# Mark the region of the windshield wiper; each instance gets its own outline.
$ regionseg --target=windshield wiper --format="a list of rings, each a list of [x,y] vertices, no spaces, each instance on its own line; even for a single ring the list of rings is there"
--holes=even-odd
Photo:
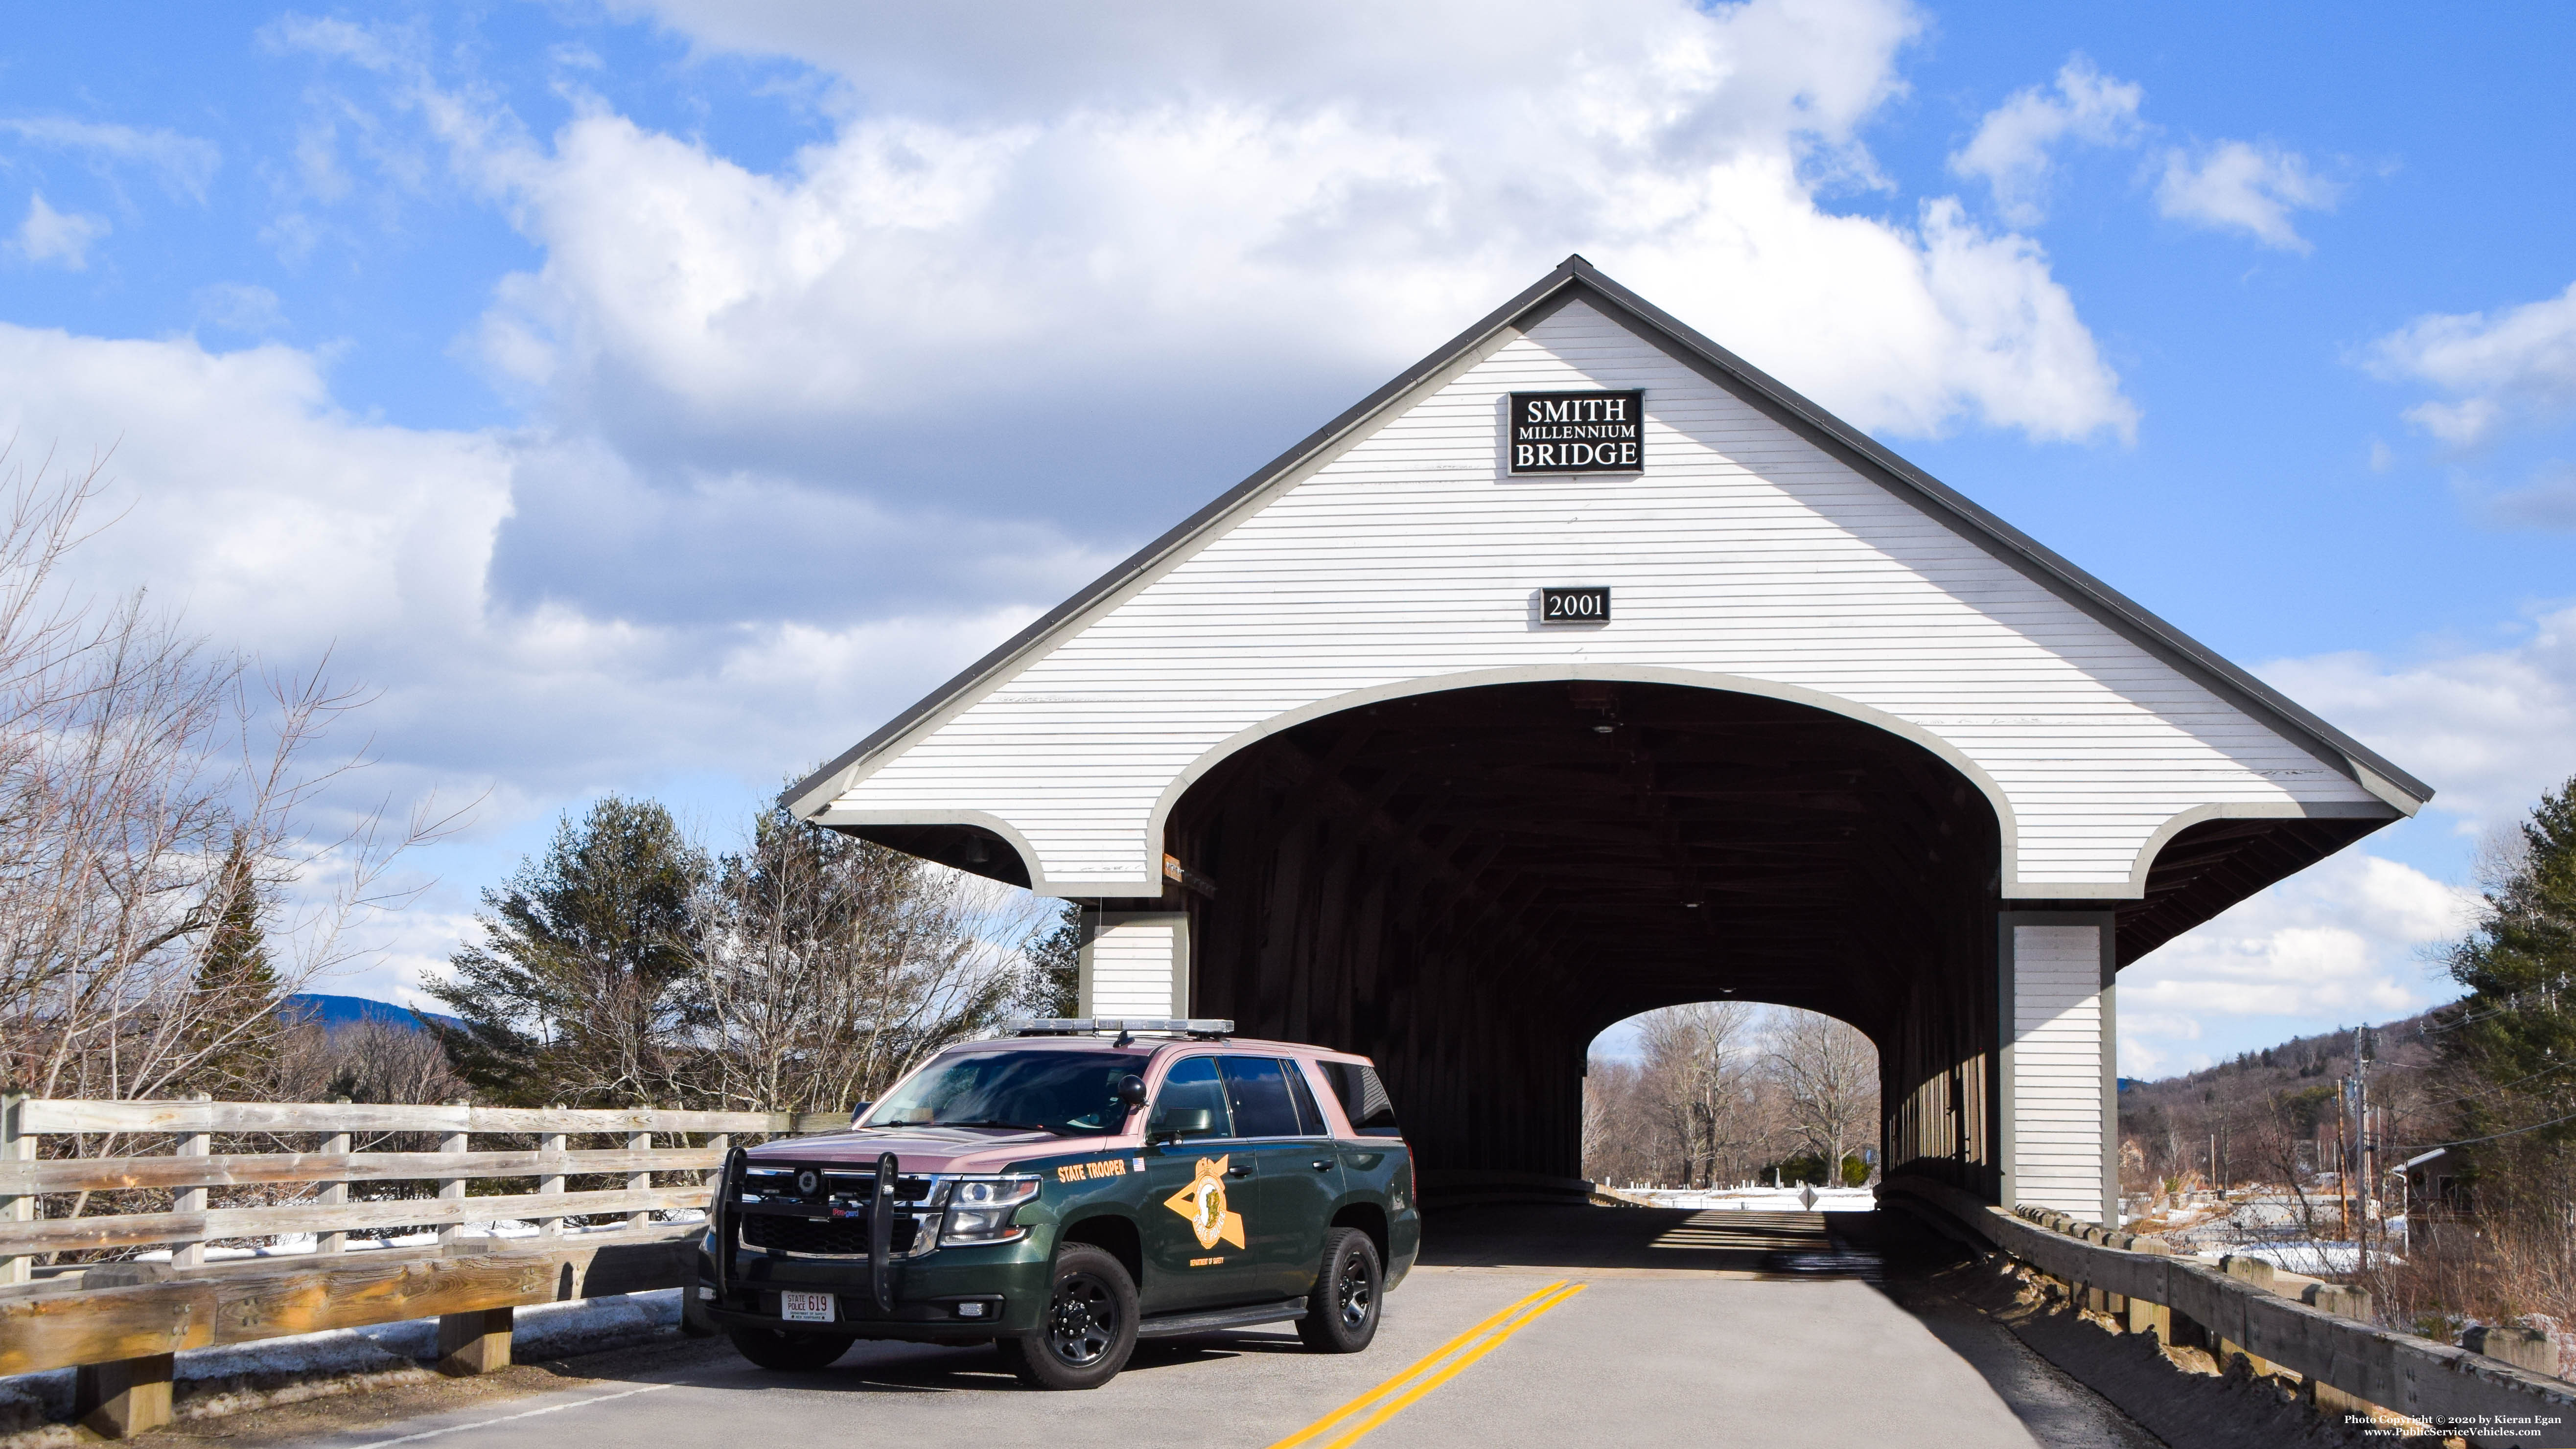
[[[926,1125],[957,1127],[974,1127],[1048,1132],[1057,1135],[1074,1135],[1064,1129],[1041,1123],[1029,1123],[986,1119],[974,1120],[944,1121]]]

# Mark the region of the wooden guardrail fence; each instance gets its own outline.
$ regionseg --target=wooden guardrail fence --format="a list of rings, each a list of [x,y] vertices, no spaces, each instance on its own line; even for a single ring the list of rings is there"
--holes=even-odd
[[[2070,1294],[2134,1332],[2155,1331],[2169,1345],[2186,1325],[2224,1362],[2241,1352],[2258,1373],[2282,1367],[2300,1376],[2322,1408],[2357,1413],[2377,1411],[2430,1425],[2479,1446],[2576,1443],[2576,1385],[2487,1355],[2389,1329],[2333,1311],[2367,1295],[2273,1272],[2268,1266],[2237,1260],[2238,1272],[2148,1250],[2144,1241],[2053,1214],[2018,1215],[1980,1202],[1957,1188],[1923,1179],[1897,1176],[1879,1185],[1878,1195],[1924,1203],[1983,1242],[2066,1286]],[[2292,1281],[2303,1286],[2297,1299],[2274,1290]]]
[[[0,1096],[0,1375],[77,1366],[81,1422],[113,1438],[168,1422],[173,1352],[304,1332],[438,1316],[442,1370],[474,1374],[507,1365],[511,1310],[518,1305],[685,1284],[697,1225],[655,1225],[655,1212],[705,1208],[710,1178],[736,1137],[841,1130],[847,1115],[332,1103],[101,1102]],[[40,1151],[44,1138],[88,1138],[167,1150],[88,1156]],[[60,1254],[168,1248],[168,1261],[60,1262]],[[208,1245],[268,1239],[266,1255],[214,1261]],[[471,1238],[470,1225],[533,1223],[533,1233]],[[106,1194],[147,1196],[103,1213],[84,1210]],[[394,1244],[380,1234],[432,1229],[435,1242]],[[471,1191],[510,1180],[534,1182],[534,1191]],[[214,1205],[212,1192],[237,1198],[281,1196],[286,1200]],[[615,1186],[566,1190],[581,1177],[620,1179]],[[475,1137],[519,1139],[478,1152]],[[310,1249],[274,1240],[311,1234]],[[310,1138],[310,1151],[278,1141]]]

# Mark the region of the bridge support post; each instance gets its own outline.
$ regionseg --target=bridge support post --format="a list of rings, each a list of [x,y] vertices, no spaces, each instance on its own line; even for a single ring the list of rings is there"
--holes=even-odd
[[[2002,1197],[2006,1206],[2026,1204],[2052,1208],[2116,1231],[2119,1226],[2114,988],[2114,913],[2107,911],[2006,911],[1999,914],[1999,1010]]]
[[[514,1309],[505,1307],[440,1315],[438,1323],[438,1371],[451,1376],[473,1376],[510,1367]]]
[[[75,1371],[74,1416],[76,1422],[104,1438],[122,1439],[169,1425],[173,1420],[172,1395],[175,1355],[165,1353],[78,1367]]]
[[[1188,914],[1181,912],[1106,912],[1086,909],[1083,914],[1083,939],[1079,959],[1079,1015],[1087,1017],[1186,1017],[1190,1014]]]

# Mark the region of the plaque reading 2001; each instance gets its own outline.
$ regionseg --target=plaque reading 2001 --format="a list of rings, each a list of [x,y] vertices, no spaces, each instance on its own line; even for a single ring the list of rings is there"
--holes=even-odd
[[[1510,394],[1509,474],[1537,474],[1606,471],[1639,471],[1643,468],[1642,390]]]

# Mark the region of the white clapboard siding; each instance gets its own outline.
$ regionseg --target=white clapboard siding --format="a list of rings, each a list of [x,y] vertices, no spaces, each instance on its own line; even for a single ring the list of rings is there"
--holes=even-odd
[[[2012,960],[2014,1034],[2011,1069],[2014,1193],[2019,1203],[2049,1207],[2089,1220],[2100,1220],[2105,1212],[2104,1080],[2106,1061],[2100,927],[2087,925],[2014,926]]]
[[[1246,501],[1142,582],[1061,626],[1012,672],[862,763],[823,817],[836,822],[978,820],[1017,835],[1040,889],[1067,896],[1156,893],[1166,793],[1223,747],[1361,695],[1413,693],[1432,681],[1623,677],[1769,692],[1888,723],[1959,761],[2005,807],[2002,886],[2007,897],[2131,896],[2156,832],[2190,810],[2280,814],[2379,808],[2369,792],[2286,737],[1583,302],[1568,304],[1320,464]],[[1642,475],[1511,480],[1501,472],[1504,395],[1517,388],[1645,388],[1649,466]],[[1541,585],[1610,585],[1614,618],[1605,628],[1538,628],[1530,614]]]
[[[1095,937],[1083,948],[1081,976],[1088,999],[1081,1003],[1080,1016],[1180,1018],[1188,1014],[1186,979],[1187,917],[1182,913],[1103,914]]]

